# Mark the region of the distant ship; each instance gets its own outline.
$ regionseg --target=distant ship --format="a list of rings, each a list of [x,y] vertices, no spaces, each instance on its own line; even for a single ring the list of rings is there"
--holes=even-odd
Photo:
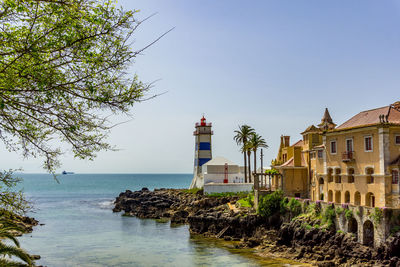
[[[74,174],[74,172],[68,172],[64,170],[62,173],[64,175],[70,174]]]

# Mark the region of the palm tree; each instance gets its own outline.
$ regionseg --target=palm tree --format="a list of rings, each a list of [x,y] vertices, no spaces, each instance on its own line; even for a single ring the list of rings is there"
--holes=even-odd
[[[253,182],[251,180],[251,160],[250,162],[252,148],[251,145],[252,144],[248,141],[245,146],[245,149],[247,153],[248,163],[248,167],[249,183]]]
[[[26,230],[15,223],[9,220],[1,219],[0,222],[0,266],[4,266],[11,267],[15,266],[18,267],[30,267],[35,265],[30,255],[24,250],[20,248],[18,240],[14,237],[13,232],[17,231],[19,232],[23,232]],[[16,245],[10,245],[6,244],[1,240],[8,239],[12,241]],[[24,262],[19,262],[11,260],[11,255],[12,257],[18,258]],[[8,255],[10,258],[6,258]]]
[[[247,184],[247,170],[246,151],[246,145],[251,135],[255,132],[253,128],[247,125],[241,125],[243,126],[239,126],[239,130],[236,130],[233,132],[237,134],[234,137],[234,139],[238,145],[242,145],[241,150],[244,156],[244,165],[245,181]]]
[[[255,173],[257,171],[256,164],[257,158],[256,156],[258,148],[263,148],[261,147],[268,148],[268,146],[265,140],[259,134],[255,133],[254,133],[249,140],[249,148],[253,151],[254,155],[254,169]],[[260,171],[263,172],[263,170]]]

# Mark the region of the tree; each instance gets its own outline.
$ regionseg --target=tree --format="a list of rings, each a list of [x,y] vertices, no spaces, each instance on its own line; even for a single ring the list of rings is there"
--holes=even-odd
[[[248,169],[248,173],[249,178],[248,180],[250,184],[252,182],[251,177],[251,162],[250,157],[251,159],[251,154],[252,150],[251,145],[249,141],[248,140],[244,146],[244,150],[247,155]]]
[[[246,154],[247,150],[246,149],[246,145],[252,133],[253,134],[254,133],[254,129],[251,127],[247,125],[241,125],[243,126],[239,126],[239,130],[236,130],[233,132],[237,134],[234,136],[234,140],[235,140],[237,144],[242,146],[241,149],[242,154],[243,152],[244,158],[244,166],[245,180],[246,184],[248,182],[247,177],[247,165]]]
[[[127,70],[134,58],[145,49],[133,50],[131,40],[132,35],[142,22],[135,19],[136,10],[126,11],[115,6],[115,1],[76,0],[3,0],[0,5],[0,137],[9,151],[19,151],[26,157],[45,157],[44,168],[53,173],[60,164],[58,157],[65,151],[57,144],[62,143],[68,144],[75,157],[83,159],[93,159],[98,151],[114,149],[105,139],[113,125],[110,121],[110,115],[129,114],[129,109],[136,103],[145,100],[150,85],[140,82],[136,76],[129,76]]]
[[[253,151],[254,157],[254,169],[255,173],[257,170],[256,166],[257,156],[256,157],[258,148],[263,148],[261,147],[268,148],[268,146],[265,140],[259,134],[255,133],[253,134],[252,134],[250,139],[249,140],[249,148]]]
[[[34,266],[34,263],[31,257],[25,250],[21,249],[18,240],[14,237],[13,232],[17,231],[20,232],[24,232],[25,230],[14,222],[6,219],[1,219],[0,222],[0,266],[16,266],[21,267],[30,266]],[[14,245],[7,244],[3,242],[4,239],[8,239],[14,243]],[[19,259],[23,261],[24,263],[12,260],[11,256]],[[10,257],[9,259],[6,256]]]

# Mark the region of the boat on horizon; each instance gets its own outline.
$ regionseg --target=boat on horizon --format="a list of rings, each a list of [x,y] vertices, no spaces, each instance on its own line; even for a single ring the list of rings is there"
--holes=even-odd
[[[62,173],[64,175],[70,174],[74,174],[74,172],[68,172],[64,170]]]

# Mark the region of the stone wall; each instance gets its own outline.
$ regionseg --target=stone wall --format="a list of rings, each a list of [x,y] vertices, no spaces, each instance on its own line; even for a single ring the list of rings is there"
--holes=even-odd
[[[329,206],[335,209],[336,215],[334,221],[336,229],[345,233],[351,233],[356,237],[358,242],[365,245],[376,247],[383,245],[389,236],[394,233],[400,231],[400,209],[384,208],[376,208],[346,204],[339,204],[322,202],[320,201],[314,202],[308,199],[299,199],[300,202],[303,202],[303,212],[306,212],[306,207],[313,202],[320,206],[322,214]],[[255,190],[255,208],[257,209],[260,197],[271,192],[265,191],[261,191]],[[286,220],[290,220],[291,218],[287,216]]]
[[[382,245],[390,235],[392,233],[396,230],[396,226],[400,231],[400,209],[378,208],[374,208],[361,206],[357,206],[345,204],[338,204],[319,202],[321,206],[321,212],[325,211],[328,207],[334,207],[336,212],[335,223],[336,229],[348,233],[353,233],[356,237],[359,243],[376,247]],[[346,210],[351,211],[352,216],[347,218],[346,217]],[[308,200],[303,200],[303,202],[311,202]]]

